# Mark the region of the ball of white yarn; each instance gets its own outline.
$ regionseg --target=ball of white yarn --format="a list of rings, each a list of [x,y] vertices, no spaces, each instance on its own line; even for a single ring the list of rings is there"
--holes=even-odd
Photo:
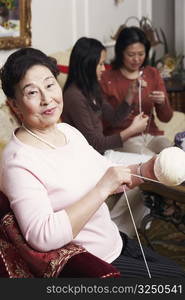
[[[154,173],[159,182],[160,182],[166,185],[171,186],[178,185],[185,181],[185,152],[181,149],[177,147],[168,147],[170,148],[166,148],[160,152],[155,161],[154,166]]]

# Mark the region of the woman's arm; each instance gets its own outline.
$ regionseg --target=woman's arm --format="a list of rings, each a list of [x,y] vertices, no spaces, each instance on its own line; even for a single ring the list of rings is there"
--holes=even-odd
[[[169,101],[168,95],[165,87],[164,80],[162,79],[160,74],[158,70],[156,68],[155,70],[155,79],[156,86],[153,97],[150,95],[149,99],[153,101],[154,101],[155,108],[158,119],[163,122],[169,122],[173,115],[173,110]],[[161,96],[162,94],[162,98]],[[161,93],[158,93],[159,92]]]
[[[109,167],[110,163],[106,161],[104,157],[102,157],[103,162],[102,163],[107,165],[108,169],[99,181],[83,196],[75,202],[69,203],[64,199],[61,198],[63,209],[53,210],[52,203],[52,195],[49,195],[47,188],[45,186],[34,173],[33,162],[29,172],[29,162],[26,169],[13,163],[8,164],[9,168],[6,172],[4,169],[2,184],[3,191],[7,196],[10,201],[11,208],[14,213],[24,237],[32,247],[40,251],[48,251],[59,248],[73,240],[106,199],[108,195],[114,192],[123,182],[126,184],[130,184],[130,170],[123,167]],[[71,188],[73,188],[73,184],[71,181]]]
[[[110,167],[105,173],[93,189],[82,198],[78,201],[66,209],[66,211],[70,219],[73,231],[73,236],[75,237],[94,214],[98,208],[102,205],[109,195],[114,193],[121,185],[130,185],[131,183],[130,169],[122,166],[117,166],[113,167]]]
[[[127,118],[132,109],[132,105],[130,104],[126,101],[121,102],[118,106],[117,108],[113,108],[113,106],[106,100],[106,96],[104,94],[102,97],[102,119],[108,122],[113,128],[118,126],[125,118]]]
[[[138,92],[138,81],[136,80],[134,80],[130,85],[126,94],[126,97],[122,100],[120,104],[115,107],[117,108],[115,108],[110,104],[110,100],[108,101],[105,93],[102,94],[102,106],[103,118],[110,123],[110,124],[113,128],[116,127],[123,122],[124,119],[128,117],[129,114],[133,108],[133,105],[134,99]]]

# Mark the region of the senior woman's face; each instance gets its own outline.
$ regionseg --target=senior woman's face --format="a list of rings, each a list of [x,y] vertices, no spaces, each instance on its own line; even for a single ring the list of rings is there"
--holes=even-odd
[[[15,111],[20,117],[22,122],[26,125],[28,125],[32,128],[46,128],[52,126],[57,122],[60,117],[63,108],[63,104],[62,91],[57,81],[51,72],[47,67],[40,65],[36,65],[28,69],[24,77],[17,85],[15,91],[16,98],[13,102],[13,107]]]
[[[133,72],[139,70],[143,63],[145,59],[146,54],[144,45],[141,43],[133,43],[126,48],[123,53],[123,67],[127,69],[128,71]]]

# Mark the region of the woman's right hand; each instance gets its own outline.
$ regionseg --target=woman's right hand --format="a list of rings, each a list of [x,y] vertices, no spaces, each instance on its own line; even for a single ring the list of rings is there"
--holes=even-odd
[[[139,133],[143,132],[146,128],[147,127],[148,119],[150,117],[146,116],[142,111],[142,113],[135,116],[130,126],[124,130],[120,132],[120,136],[123,142],[127,140],[129,138],[138,133]]]
[[[113,166],[115,167],[110,167],[105,173],[96,186],[99,190],[99,191],[104,198],[108,197],[110,194],[114,194],[120,192],[122,192],[130,186],[132,182],[131,181],[130,169],[123,166]]]
[[[134,134],[137,133],[143,132],[146,128],[147,127],[148,119],[149,117],[142,112],[142,113],[139,114],[135,116],[130,126],[131,128],[134,132]]]

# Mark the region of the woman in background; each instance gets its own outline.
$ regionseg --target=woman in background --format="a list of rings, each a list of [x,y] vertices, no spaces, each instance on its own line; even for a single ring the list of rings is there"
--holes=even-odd
[[[115,46],[115,57],[112,62],[112,68],[103,72],[101,80],[101,86],[106,96],[107,101],[116,109],[127,98],[130,93],[130,87],[134,81],[138,79],[139,91],[133,95],[132,108],[126,118],[120,123],[114,126],[109,122],[104,129],[107,136],[118,133],[122,130],[128,128],[136,116],[142,111],[148,118],[147,126],[142,131],[135,133],[127,139],[123,146],[123,150],[127,152],[144,153],[149,154],[158,153],[163,149],[171,145],[171,143],[164,135],[164,133],[157,126],[154,119],[154,111],[161,122],[167,122],[173,117],[173,112],[169,102],[164,84],[159,72],[156,68],[147,65],[150,47],[150,43],[147,39],[144,32],[140,28],[132,26],[133,27],[124,28],[119,34]]]
[[[105,48],[100,41],[92,38],[82,37],[75,44],[72,50],[69,63],[69,70],[67,80],[64,87],[64,107],[62,115],[62,120],[67,123],[77,128],[86,138],[91,146],[110,159],[115,163],[121,163],[125,165],[142,162],[147,160],[151,157],[146,155],[127,153],[116,150],[122,148],[125,142],[129,137],[142,131],[147,125],[148,118],[141,113],[135,117],[129,127],[119,132],[106,136],[103,131],[103,122],[111,122],[112,126],[119,126],[123,121],[132,109],[132,103],[134,95],[138,91],[137,81],[134,81],[130,88],[125,100],[114,110],[112,106],[106,101],[99,84],[102,74],[105,69],[104,64],[106,56],[106,52]],[[110,208],[111,217],[118,226],[120,231],[125,232],[132,237],[135,233],[134,228],[130,216],[124,194],[117,202],[113,196],[108,199],[108,204]],[[137,226],[139,227],[144,215],[150,212],[143,203],[138,187],[137,187],[128,192],[128,194],[134,214]]]
[[[64,88],[64,108],[62,116],[62,120],[79,129],[91,145],[100,153],[108,155],[109,152],[106,150],[112,149],[116,150],[122,147],[127,139],[134,134],[141,132],[146,128],[148,117],[144,116],[143,113],[139,114],[134,118],[129,127],[109,136],[105,136],[103,129],[103,122],[107,122],[111,123],[113,127],[119,126],[132,110],[132,103],[134,95],[137,91],[137,82],[133,82],[126,97],[122,103],[118,106],[116,110],[107,102],[99,84],[102,75],[105,69],[104,65],[106,57],[106,52],[105,48],[100,41],[91,38],[81,37],[75,44],[72,50],[70,58],[68,76]],[[142,159],[140,155],[121,153],[122,161],[124,157],[127,164],[130,155],[132,163],[134,158],[141,163]],[[148,159],[148,157],[143,157],[143,159]],[[116,151],[115,156],[116,158],[117,153]]]

